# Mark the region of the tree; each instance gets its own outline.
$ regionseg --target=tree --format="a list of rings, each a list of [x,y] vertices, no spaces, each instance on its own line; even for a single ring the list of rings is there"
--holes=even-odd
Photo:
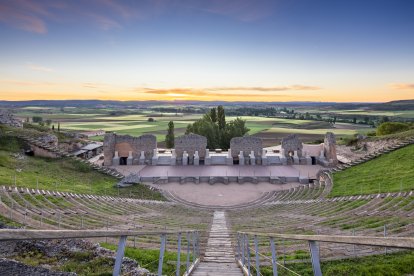
[[[33,116],[32,118],[32,122],[37,123],[43,122],[43,118],[39,116]]]
[[[168,123],[168,127],[166,137],[165,139],[166,143],[166,147],[169,148],[173,148],[174,146],[174,138],[175,140],[174,131],[174,125],[173,121],[171,121]]]
[[[58,122],[58,132],[60,132],[60,122]]]
[[[219,105],[217,108],[217,117],[219,129],[224,129],[225,125],[226,127],[225,112],[223,106]]]
[[[353,119],[353,124],[356,124],[357,120],[357,118],[355,116]]]
[[[149,122],[154,122],[155,120],[155,119],[151,117],[146,120]]]
[[[215,123],[217,122],[217,115],[216,108],[212,108],[210,111],[210,117],[212,122]]]
[[[53,121],[49,119],[44,122],[47,124],[45,125],[50,126],[52,122]]]
[[[378,136],[396,133],[404,131],[406,131],[409,129],[409,125],[404,123],[396,122],[384,122],[378,127],[376,133]]]
[[[224,120],[224,126],[220,129],[220,116],[218,116],[218,123],[213,122],[211,116],[211,110],[201,118],[193,123],[188,125],[186,130],[186,134],[194,133],[203,136],[207,138],[207,147],[210,149],[220,148],[224,149],[228,149],[230,146],[230,141],[233,137],[237,137],[244,136],[249,130],[245,125],[245,121],[239,118],[237,118],[227,123]],[[223,107],[218,107],[217,110],[223,109],[217,114],[222,114],[222,119],[224,116],[224,111]]]
[[[53,124],[52,126],[52,131],[56,130],[55,129],[55,126]]]
[[[383,116],[379,121],[379,124],[386,123],[384,122],[389,122],[389,118],[387,116]]]

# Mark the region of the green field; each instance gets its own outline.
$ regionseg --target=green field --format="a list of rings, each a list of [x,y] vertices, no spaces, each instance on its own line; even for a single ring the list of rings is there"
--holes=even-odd
[[[408,191],[414,189],[414,164],[413,160],[414,152],[414,144],[401,149],[385,154],[375,159],[359,165],[352,167],[340,172],[334,173],[334,182],[333,189],[330,195],[335,196],[380,193],[391,192]]]
[[[43,110],[40,108],[26,108],[24,109],[19,109],[17,113],[21,118],[36,116],[41,116],[45,119],[51,119],[55,125],[59,122],[62,130],[75,131],[85,131],[102,129],[109,132],[115,132],[119,134],[127,134],[135,136],[139,136],[145,134],[152,134],[156,136],[159,143],[164,141],[168,122],[172,120],[175,125],[175,135],[179,136],[184,134],[187,126],[203,116],[199,114],[165,113],[152,112],[148,110],[144,110],[138,114],[131,114],[110,116],[110,110],[104,109],[65,108],[64,112],[57,108],[47,108]],[[280,139],[292,133],[298,134],[301,139],[306,142],[310,142],[322,139],[324,135],[327,131],[331,131],[342,137],[351,136],[357,133],[367,133],[370,129],[363,125],[358,125],[338,123],[334,125],[323,121],[302,120],[251,116],[241,116],[242,120],[246,120],[246,125],[250,130],[248,135],[254,135],[264,139],[264,146],[271,146],[280,143]],[[91,137],[92,140],[103,141],[103,136]],[[226,116],[227,121],[237,118],[233,116]],[[152,122],[148,121],[149,118],[154,118]],[[159,146],[163,146],[162,142]]]

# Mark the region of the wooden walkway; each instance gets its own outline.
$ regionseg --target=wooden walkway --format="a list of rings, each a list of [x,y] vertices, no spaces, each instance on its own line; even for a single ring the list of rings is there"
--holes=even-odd
[[[241,270],[236,263],[233,247],[232,247],[230,235],[226,223],[225,213],[222,211],[215,211],[211,231],[210,231],[206,249],[203,259],[192,274],[195,276],[211,276],[215,275],[232,276],[238,276],[243,275]]]

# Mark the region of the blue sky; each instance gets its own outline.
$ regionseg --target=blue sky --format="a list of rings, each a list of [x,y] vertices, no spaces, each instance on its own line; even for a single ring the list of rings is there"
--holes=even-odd
[[[119,1],[111,0],[69,1],[51,0],[47,1],[16,0],[12,1],[0,1],[0,33],[1,37],[0,96],[4,99],[17,100],[50,98],[61,99],[87,98],[114,99],[167,99],[291,101],[303,100],[320,101],[383,101],[414,98],[414,1],[367,1],[251,0],[216,0],[212,1],[192,0]]]

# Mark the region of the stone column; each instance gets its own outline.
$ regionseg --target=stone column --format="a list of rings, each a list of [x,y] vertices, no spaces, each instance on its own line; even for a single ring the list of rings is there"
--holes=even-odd
[[[294,164],[300,164],[298,154],[298,153],[295,149],[293,159],[294,160]]]
[[[119,158],[118,151],[115,151],[114,156],[112,160],[112,165],[117,165],[121,164],[119,162]]]
[[[211,158],[209,154],[209,149],[206,149],[205,158],[205,165],[211,165]]]
[[[198,151],[195,151],[194,155],[194,159],[193,164],[196,166],[200,165],[199,164],[199,156]]]
[[[128,157],[127,160],[127,165],[132,165],[133,164],[133,160],[132,151],[129,151]]]
[[[245,165],[245,160],[244,156],[243,151],[240,151],[238,158],[239,156],[239,165]]]
[[[226,159],[226,165],[233,165],[233,160],[232,156],[231,149],[228,149],[228,153]]]
[[[157,165],[158,161],[158,153],[157,149],[153,149],[152,165]]]
[[[139,165],[145,165],[145,152],[143,151],[141,151],[139,159]]]
[[[170,162],[170,165],[175,166],[176,164],[176,158],[177,158],[176,154],[175,149],[172,149],[171,152],[172,154]]]
[[[256,159],[254,153],[254,151],[251,151],[250,155],[249,153],[250,161],[250,165],[256,165]]]
[[[312,158],[310,157],[308,152],[305,153],[306,164],[308,165],[312,165]]]
[[[283,165],[287,165],[287,159],[285,153],[285,151],[282,147],[280,151],[281,153],[281,155],[280,160],[282,164]]]
[[[186,165],[184,166],[188,165],[188,155],[187,151],[184,151],[183,154],[182,165]]]
[[[262,165],[268,165],[267,155],[267,151],[266,149],[262,149],[262,159],[261,157],[262,161]]]

